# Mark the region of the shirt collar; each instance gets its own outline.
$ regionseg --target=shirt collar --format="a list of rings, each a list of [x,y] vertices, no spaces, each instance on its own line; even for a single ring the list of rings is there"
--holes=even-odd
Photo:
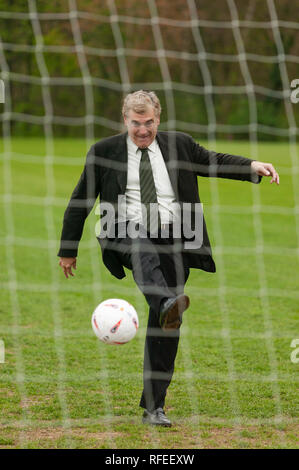
[[[135,153],[137,153],[137,152],[139,148],[132,140],[128,134],[127,141],[128,149],[129,149]],[[156,148],[156,140],[155,138],[148,148],[148,150],[149,150],[155,154]]]
[[[156,148],[156,140],[155,138],[148,148],[148,150],[149,150],[155,154]]]

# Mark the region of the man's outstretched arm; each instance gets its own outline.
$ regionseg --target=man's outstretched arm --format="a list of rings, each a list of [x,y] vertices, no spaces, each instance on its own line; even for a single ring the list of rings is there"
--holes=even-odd
[[[254,160],[241,156],[219,153],[214,151],[208,150],[196,143],[191,138],[191,150],[196,173],[200,176],[216,177],[240,180],[250,181],[253,183],[260,183],[262,176],[272,176],[271,183],[275,182],[279,185],[279,176],[274,167],[271,163],[266,163]]]

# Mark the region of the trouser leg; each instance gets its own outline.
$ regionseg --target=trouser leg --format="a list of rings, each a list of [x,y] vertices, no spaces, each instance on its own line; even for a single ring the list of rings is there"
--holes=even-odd
[[[134,280],[144,295],[149,305],[149,315],[145,343],[143,376],[144,386],[140,402],[140,406],[149,410],[164,406],[166,392],[172,378],[179,340],[179,330],[164,332],[161,328],[159,322],[160,305],[163,299],[176,296],[183,292],[189,273],[189,269],[184,267],[180,250],[173,250],[173,245],[168,245],[167,240],[162,240],[163,247],[155,244],[147,238],[137,239],[125,238],[116,240],[115,248],[123,265],[132,270]]]
[[[140,402],[140,406],[150,411],[159,407],[164,407],[167,390],[173,376],[175,360],[177,353],[179,340],[180,330],[164,332],[161,328],[155,311],[150,309],[145,343],[144,356],[144,370],[143,372],[144,386]],[[189,274],[189,268],[184,268],[181,254],[171,254],[166,254],[160,255],[162,269],[166,280],[174,296],[178,295],[182,293]]]

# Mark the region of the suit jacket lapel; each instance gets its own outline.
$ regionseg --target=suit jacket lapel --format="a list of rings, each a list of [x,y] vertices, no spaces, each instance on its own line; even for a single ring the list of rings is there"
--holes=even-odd
[[[164,160],[177,201],[179,201],[178,186],[178,170],[177,166],[178,162],[175,133],[158,132],[156,137]]]
[[[119,167],[119,171],[117,171],[117,180],[119,184],[119,189],[121,194],[124,194],[126,189],[127,181],[128,154],[127,147],[127,132],[125,133],[120,135],[119,142],[119,143],[115,150],[114,158],[120,163]]]

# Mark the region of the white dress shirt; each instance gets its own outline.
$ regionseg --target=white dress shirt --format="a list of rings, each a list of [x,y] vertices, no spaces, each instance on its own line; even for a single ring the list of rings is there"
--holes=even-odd
[[[174,193],[169,176],[160,148],[156,139],[155,139],[148,148],[148,152],[152,168],[154,181],[155,182],[160,218],[162,224],[168,224],[174,222],[177,218],[178,214],[178,210]],[[127,215],[127,219],[138,223],[142,223],[141,201],[139,175],[139,169],[141,156],[141,152],[128,135],[127,140],[128,160],[127,184],[125,193],[126,197]]]

